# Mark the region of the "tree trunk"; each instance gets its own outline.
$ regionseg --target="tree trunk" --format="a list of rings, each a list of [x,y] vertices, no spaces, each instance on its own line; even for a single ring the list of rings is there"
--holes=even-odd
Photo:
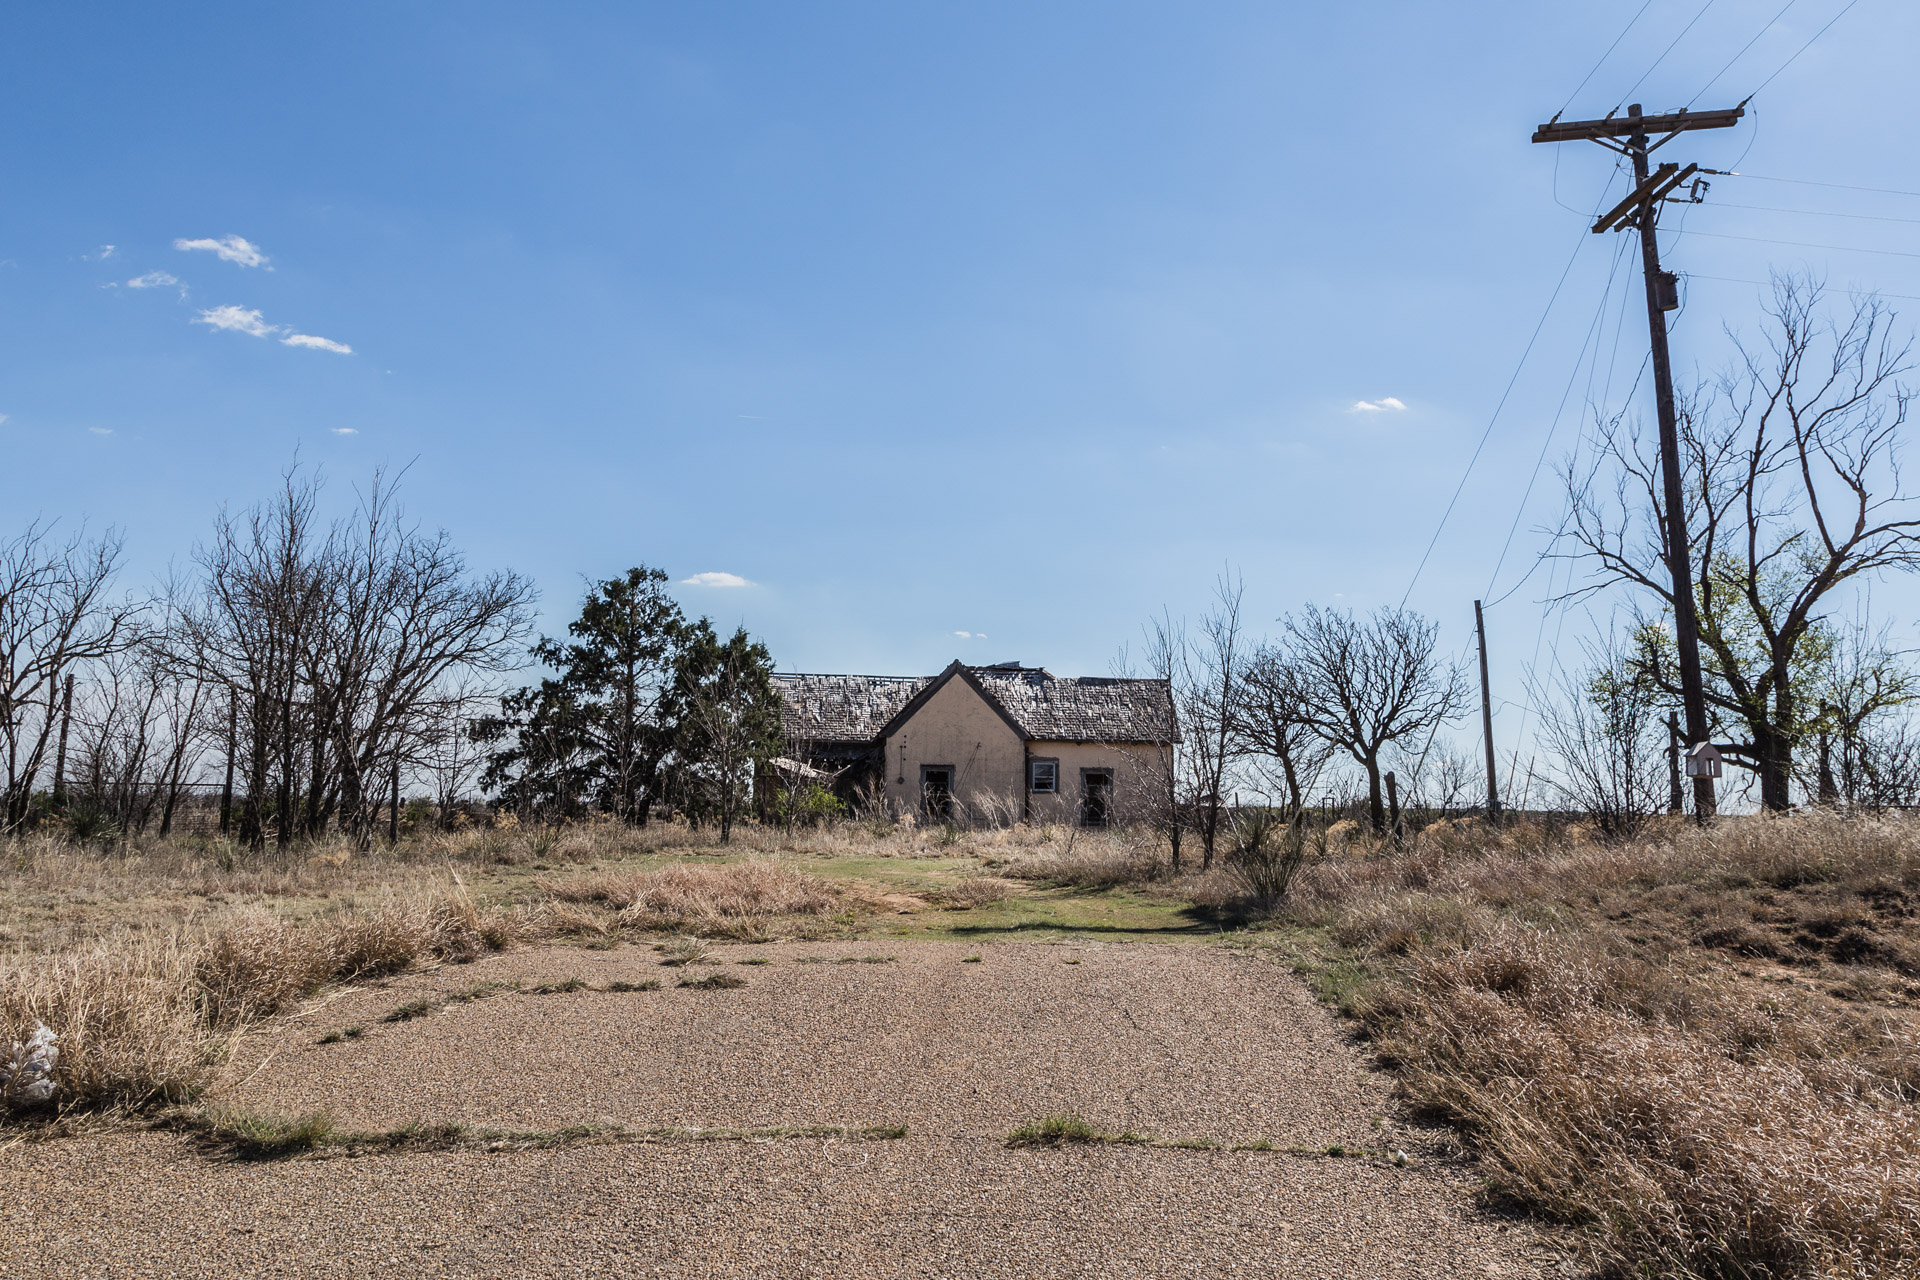
[[[1369,820],[1374,834],[1384,834],[1387,830],[1387,816],[1383,793],[1383,786],[1377,758],[1368,758],[1363,762],[1367,772],[1369,788]]]

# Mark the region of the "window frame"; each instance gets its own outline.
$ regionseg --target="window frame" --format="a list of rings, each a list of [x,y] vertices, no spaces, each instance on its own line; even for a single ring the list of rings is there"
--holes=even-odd
[[[1057,795],[1061,793],[1060,780],[1060,763],[1058,757],[1028,757],[1028,793],[1036,795]],[[1036,775],[1037,767],[1042,765],[1051,766],[1051,784],[1044,788],[1036,786]]]

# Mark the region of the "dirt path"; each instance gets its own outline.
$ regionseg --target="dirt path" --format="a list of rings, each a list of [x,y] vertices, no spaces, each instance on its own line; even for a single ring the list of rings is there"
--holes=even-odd
[[[816,1138],[433,1152],[251,1163],[209,1161],[178,1136],[146,1134],[22,1145],[0,1153],[0,1174],[15,1189],[0,1207],[0,1264],[33,1275],[962,1276],[1150,1275],[1463,1276],[1559,1274],[1537,1236],[1474,1208],[1471,1179],[1395,1116],[1384,1082],[1285,970],[1245,955],[1206,946],[861,944],[730,947],[693,975],[737,974],[740,990],[689,990],[647,949],[523,951],[347,994],[249,1044],[221,1101],[280,1114],[324,1109],[345,1129],[382,1130],[422,1120],[541,1130],[580,1124],[744,1129],[759,1126],[906,1126],[907,1137],[884,1141]],[[1406,1151],[1411,1163],[1254,1151],[1105,1146],[1008,1150],[1003,1139],[1016,1125],[1065,1110],[1107,1128],[1232,1145],[1264,1140],[1283,1148]],[[659,991],[491,994],[404,1022],[380,1021],[398,1006],[495,983],[548,984],[574,976],[594,985],[664,979]],[[361,1038],[319,1045],[321,1033],[364,1026]]]

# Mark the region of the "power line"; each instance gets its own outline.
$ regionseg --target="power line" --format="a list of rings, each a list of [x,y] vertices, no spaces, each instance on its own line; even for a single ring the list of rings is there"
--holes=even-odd
[[[1920,252],[1872,249],[1792,241],[1694,230],[1691,234],[1716,238],[1834,251],[1842,251],[1913,258],[1920,258]]]
[[[1616,249],[1607,282],[1557,408],[1491,575],[1483,597],[1498,605],[1506,596],[1493,599],[1493,589],[1524,514],[1532,491],[1558,428],[1573,386],[1578,379],[1581,367],[1588,362],[1588,347],[1593,347],[1594,361],[1597,365],[1599,335],[1604,334],[1604,316],[1614,288],[1627,241],[1623,236],[1616,243]],[[1530,570],[1507,594],[1511,594],[1532,575]]]
[[[1774,212],[1810,216],[1820,216],[1912,224],[1920,224],[1920,218],[1860,214],[1832,211],[1819,211],[1770,206],[1752,205],[1715,201],[1706,208],[1727,208]]]
[[[1583,226],[1573,252],[1569,257],[1551,295],[1487,424],[1405,592],[1400,605],[1404,607],[1420,577],[1473,470],[1544,326],[1579,254],[1590,238],[1587,228]],[[1618,173],[1619,165],[1616,160],[1615,175],[1610,175],[1591,216],[1597,215],[1613,185],[1613,177]]]
[[[1715,0],[1707,0],[1694,17],[1679,33],[1648,69],[1620,98],[1620,103],[1624,104],[1663,61],[1715,2]]]
[[[1920,191],[1892,189],[1760,175],[1732,171],[1721,176],[1744,178],[1753,180],[1814,186],[1882,194],[1888,194],[1911,197],[1920,197]]]
[[[1740,49],[1686,105],[1689,108],[1729,70],[1763,36],[1777,24],[1787,11],[1793,7],[1797,0],[1787,0],[1787,2],[1761,30]]]
[[[1848,4],[1844,7],[1791,56],[1771,75],[1747,95],[1747,101],[1758,95],[1769,84],[1782,73],[1849,11],[1858,4],[1860,0],[1849,0]]]
[[[1579,93],[1594,76],[1654,1],[1646,0],[1583,79],[1576,87],[1556,116],[1565,112]]]
[[[1739,283],[1763,287],[1771,287],[1772,282],[1708,275],[1688,271],[1681,273],[1690,279],[1704,279],[1722,282]],[[1843,290],[1851,295],[1871,294],[1878,297],[1920,301],[1920,295],[1903,295],[1883,292],[1876,290],[1865,291],[1861,290]]]

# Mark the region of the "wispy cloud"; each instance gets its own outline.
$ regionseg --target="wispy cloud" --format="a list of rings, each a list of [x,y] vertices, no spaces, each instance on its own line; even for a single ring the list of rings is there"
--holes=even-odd
[[[171,274],[162,270],[153,270],[127,281],[127,286],[136,289],[147,289],[169,287],[177,289],[180,299],[185,300],[188,295],[188,287]]]
[[[283,345],[352,355],[351,346],[327,338],[290,331],[289,327],[265,323],[261,311],[233,305],[225,305],[200,311],[193,323],[205,324],[215,330],[240,332],[255,337],[264,338],[277,334],[287,334],[279,339]]]
[[[82,255],[84,261],[102,261],[116,256],[117,246],[110,244],[100,245],[97,251],[91,254]]]
[[[104,436],[113,435],[113,430],[108,428],[94,427],[89,427],[88,431],[93,434]]]
[[[178,238],[173,242],[175,250],[212,252],[221,260],[252,268],[267,265],[268,259],[257,246],[237,235],[228,235],[220,238],[202,238],[196,239]]]
[[[327,351],[340,354],[352,354],[352,347],[320,336],[297,333],[292,333],[281,339],[282,344],[290,346]]]
[[[1393,412],[1404,411],[1407,406],[1396,397],[1386,397],[1375,401],[1362,400],[1355,403],[1349,411],[1362,413]]]
[[[8,421],[9,415],[0,413],[0,425],[4,425]]]
[[[338,435],[346,436],[357,435],[359,431],[355,428],[349,427],[336,427],[330,429],[331,433]]]
[[[986,633],[974,632],[963,630],[955,630],[951,634],[957,638],[966,639],[987,639]]]
[[[265,323],[259,310],[243,308],[236,305],[225,305],[201,311],[193,322],[205,324],[218,331],[233,331],[263,338],[279,331],[279,327]]]
[[[681,585],[687,585],[703,587],[730,588],[748,587],[754,584],[740,575],[721,571],[708,571],[695,574],[681,581]]]

